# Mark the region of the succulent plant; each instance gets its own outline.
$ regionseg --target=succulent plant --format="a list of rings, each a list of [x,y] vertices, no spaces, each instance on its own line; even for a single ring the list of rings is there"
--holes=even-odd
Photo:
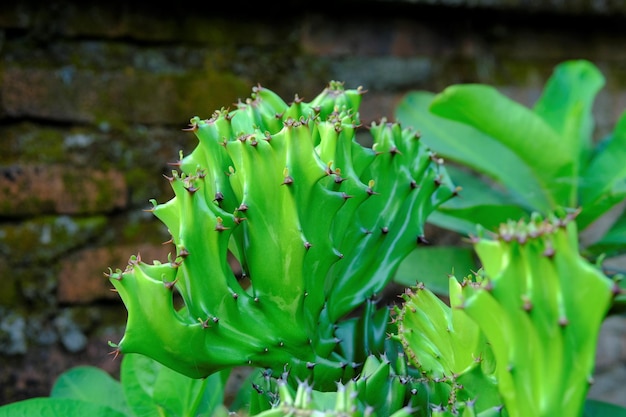
[[[109,276],[129,312],[125,334],[117,346],[118,351],[142,353],[185,375],[200,378],[233,366],[248,365],[270,369],[278,376],[287,368],[291,376],[302,380],[312,376],[318,387],[334,386],[338,380],[355,376],[360,368],[358,350],[369,354],[383,349],[388,311],[375,309],[375,299],[391,279],[400,262],[424,240],[424,224],[428,214],[457,193],[440,159],[420,142],[417,133],[384,119],[368,127],[374,143],[370,149],[355,140],[360,123],[358,110],[364,89],[345,90],[342,83],[332,82],[309,103],[296,96],[290,105],[269,89],[257,85],[248,100],[238,102],[235,110],[219,109],[208,119],[192,118],[189,129],[200,142],[189,155],[181,155],[168,179],[176,196],[164,204],[153,201],[152,213],[168,227],[175,252],[167,261],[144,262],[139,255],[132,256],[125,270],[110,270]],[[362,305],[369,306],[358,320],[354,317]],[[241,276],[233,270],[232,258],[241,266]],[[353,335],[360,321],[366,334]],[[175,292],[181,296],[183,307],[174,304]]]
[[[441,405],[444,412],[454,412],[458,401],[471,401],[479,412],[491,413],[503,404],[509,417],[527,416],[581,415],[593,370],[599,328],[611,305],[612,298],[619,290],[617,284],[579,254],[575,213],[542,217],[534,214],[528,222],[510,222],[503,224],[491,239],[484,231],[472,241],[483,265],[476,275],[459,281],[454,277],[450,277],[450,308],[421,285],[404,293],[404,307],[396,307],[398,332],[395,336],[402,343],[410,363],[418,368],[426,380],[444,385],[439,398],[430,398],[432,403]]]

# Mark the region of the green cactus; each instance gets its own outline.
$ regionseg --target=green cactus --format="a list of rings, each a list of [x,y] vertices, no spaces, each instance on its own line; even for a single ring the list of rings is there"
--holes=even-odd
[[[433,402],[444,404],[448,413],[458,399],[474,401],[479,412],[491,412],[502,403],[509,417],[553,416],[558,415],[581,416],[593,369],[597,339],[601,323],[608,311],[614,294],[619,291],[616,283],[579,255],[574,211],[562,216],[553,215],[544,219],[534,214],[528,223],[514,222],[504,223],[492,240],[482,234],[472,240],[483,266],[473,279],[465,278],[460,284],[453,276],[450,281],[450,309],[422,286],[404,295],[405,305],[397,311],[398,332],[395,336],[403,345],[410,361],[427,377],[452,387]],[[496,388],[500,396],[492,394]]]
[[[110,271],[109,277],[129,311],[125,335],[117,347],[122,353],[135,352],[144,354],[185,375],[200,378],[231,366],[248,365],[271,369],[276,375],[288,368],[290,375],[301,380],[312,376],[318,387],[335,386],[335,381],[354,376],[358,371],[355,352],[341,340],[352,325],[341,324],[363,304],[371,302],[390,280],[399,263],[423,240],[426,216],[457,193],[440,160],[419,142],[417,134],[385,120],[370,126],[374,144],[370,149],[356,142],[362,89],[345,90],[342,83],[334,82],[308,104],[297,96],[289,106],[275,93],[258,85],[250,97],[233,111],[218,109],[209,120],[192,117],[189,129],[200,141],[195,149],[176,163],[177,168],[168,179],[176,196],[162,205],[153,201],[153,214],[168,227],[176,253],[165,262],[146,263],[137,256],[132,256],[126,270]],[[231,254],[237,259],[247,280],[236,276],[228,261]],[[172,292],[179,292],[185,306],[176,309]],[[363,336],[366,344],[379,343],[381,337]],[[386,317],[371,311],[365,320]]]

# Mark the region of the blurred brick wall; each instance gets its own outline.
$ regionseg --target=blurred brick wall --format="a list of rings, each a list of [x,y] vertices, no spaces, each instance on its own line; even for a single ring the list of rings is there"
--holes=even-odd
[[[585,58],[595,62],[608,80],[595,105],[598,136],[610,130],[626,105],[626,29],[624,7],[581,1],[573,9],[548,2],[342,1],[306,5],[295,2],[260,4],[240,2],[225,5],[233,10],[217,13],[208,4],[201,8],[184,1],[158,8],[148,1],[3,1],[0,5],[0,364],[0,404],[48,393],[52,382],[61,372],[76,364],[98,365],[116,375],[119,364],[108,356],[107,340],[120,340],[126,312],[103,275],[107,268],[124,268],[130,255],[140,253],[143,259],[167,259],[167,231],[146,211],[152,198],[162,203],[172,196],[163,175],[181,151],[188,152],[196,145],[193,135],[182,130],[192,116],[208,117],[215,110],[247,97],[257,82],[279,93],[289,102],[296,94],[309,101],[331,80],[344,81],[348,88],[363,86],[367,91],[360,114],[366,124],[384,117],[392,119],[395,105],[406,92],[418,88],[436,92],[455,82],[492,83],[514,99],[532,105],[555,65],[567,59]]]

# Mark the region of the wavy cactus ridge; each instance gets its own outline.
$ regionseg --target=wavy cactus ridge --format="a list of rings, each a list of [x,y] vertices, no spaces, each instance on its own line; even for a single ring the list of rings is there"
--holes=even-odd
[[[484,261],[484,277],[479,287],[468,291],[462,305],[465,311],[478,322],[493,346],[497,362],[507,364],[496,369],[505,404],[512,410],[511,415],[529,415],[544,416],[556,414],[577,415],[581,411],[592,373],[599,328],[610,306],[615,284],[598,269],[579,256],[575,219],[577,212],[559,216],[553,215],[545,218],[535,215],[528,224],[510,222],[502,226],[494,240],[480,239],[475,246],[478,254]],[[488,302],[498,303],[503,317],[510,321],[512,331],[505,334],[505,326],[497,326],[494,320],[483,313]]]
[[[577,212],[551,214],[543,218],[535,213],[528,222],[507,222],[491,237],[482,230],[472,240],[483,267],[473,278],[467,277],[459,283],[453,276],[450,281],[450,308],[422,286],[407,292],[403,309],[396,309],[399,332],[396,336],[402,343],[411,360],[425,375],[449,377],[454,374],[456,382],[464,379],[462,389],[470,393],[479,387],[484,395],[485,377],[493,380],[509,417],[528,416],[580,415],[592,374],[599,328],[610,307],[616,284],[579,255],[575,219]],[[483,366],[467,368],[481,378],[481,382],[467,377],[467,372],[447,364],[450,358],[458,358],[467,346],[478,346],[471,354],[481,359]],[[466,340],[450,338],[459,327],[454,325],[453,315],[463,319]],[[429,323],[438,328],[448,326],[450,336],[442,336],[441,332],[429,330]],[[482,340],[488,343],[488,347],[482,342],[477,345],[467,340]],[[420,338],[414,330],[421,329]]]
[[[457,193],[443,166],[418,140],[416,134],[393,123],[372,124],[373,148],[366,148],[356,141],[362,89],[345,90],[342,83],[333,82],[309,104],[298,97],[289,105],[270,90],[257,85],[249,99],[239,102],[235,111],[217,110],[209,119],[191,118],[189,130],[198,138],[198,144],[188,156],[181,155],[168,179],[175,196],[161,205],[153,201],[153,214],[167,226],[175,252],[166,263],[147,264],[136,258],[124,271],[111,272],[110,279],[130,312],[126,332],[119,345],[119,351],[143,353],[180,372],[193,377],[204,377],[220,369],[237,365],[251,365],[282,372],[285,368],[302,380],[315,371],[317,383],[329,383],[355,373],[341,353],[338,322],[364,302],[374,298],[390,280],[398,264],[423,238],[424,223],[429,213]],[[233,255],[241,267],[241,276],[236,275],[228,258]],[[184,307],[174,307],[172,300],[175,292],[179,294]]]

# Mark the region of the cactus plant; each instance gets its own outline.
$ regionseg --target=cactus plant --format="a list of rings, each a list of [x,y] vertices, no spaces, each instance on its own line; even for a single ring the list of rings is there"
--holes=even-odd
[[[424,238],[424,224],[428,214],[457,193],[440,159],[421,144],[416,133],[384,120],[369,127],[374,143],[370,149],[356,142],[362,89],[345,90],[342,83],[333,82],[309,103],[296,96],[290,105],[269,89],[257,85],[248,100],[238,102],[235,110],[219,109],[208,119],[192,118],[189,129],[200,142],[189,155],[180,157],[168,179],[176,196],[162,205],[153,201],[152,213],[168,227],[175,252],[167,261],[144,262],[139,255],[132,256],[126,270],[110,271],[109,277],[128,309],[128,321],[123,339],[116,346],[122,353],[137,352],[148,356],[181,373],[198,378],[233,366],[248,365],[271,369],[278,375],[287,367],[294,378],[314,377],[318,387],[335,386],[335,381],[354,376],[358,371],[354,349],[342,343],[342,322],[360,306],[372,302],[389,281],[398,265]],[[359,343],[370,343],[361,350],[371,354],[383,348],[384,330],[378,337],[366,336]],[[235,274],[228,260],[232,254],[241,266],[243,281]],[[173,291],[178,292],[185,305],[178,309],[173,302]],[[382,317],[383,331],[385,314],[371,313],[364,321]]]
[[[401,341],[409,359],[428,378],[449,384],[456,401],[441,400],[448,407],[454,407],[458,398],[468,399],[486,410],[503,404],[510,417],[527,416],[581,415],[592,374],[599,328],[611,304],[612,298],[619,290],[617,284],[579,254],[575,219],[578,211],[559,216],[553,215],[543,218],[535,213],[528,222],[506,222],[491,239],[484,233],[474,238],[474,246],[484,266],[473,278],[468,277],[459,282],[454,277],[450,278],[450,308],[437,299],[421,285],[403,295],[405,304],[402,309],[397,308],[398,333],[394,336]],[[494,387],[500,395],[493,395]]]

